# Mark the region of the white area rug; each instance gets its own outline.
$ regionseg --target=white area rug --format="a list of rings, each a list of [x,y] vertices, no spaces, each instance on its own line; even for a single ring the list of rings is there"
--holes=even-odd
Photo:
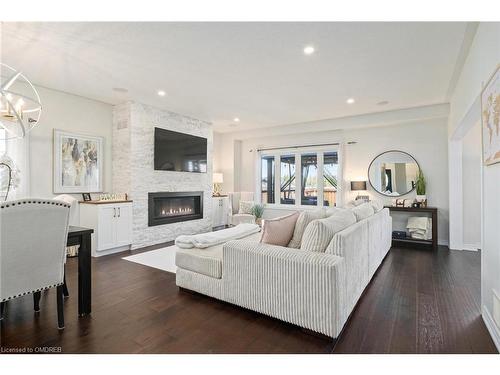
[[[162,270],[176,274],[175,257],[177,247],[175,246],[171,246],[150,251],[122,258],[122,259]]]

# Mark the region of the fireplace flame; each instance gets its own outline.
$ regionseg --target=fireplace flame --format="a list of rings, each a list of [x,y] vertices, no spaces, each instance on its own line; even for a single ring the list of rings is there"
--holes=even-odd
[[[167,216],[184,215],[189,214],[193,212],[193,209],[189,207],[183,207],[176,209],[172,209],[168,210],[162,209],[161,214],[163,216]]]

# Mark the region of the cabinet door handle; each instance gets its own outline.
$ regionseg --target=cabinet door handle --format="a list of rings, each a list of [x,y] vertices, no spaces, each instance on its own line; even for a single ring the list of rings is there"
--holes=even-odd
[[[114,213],[113,217],[116,217],[116,208],[114,208],[113,207]]]
[[[119,206],[118,211],[118,217],[121,217],[121,209]]]

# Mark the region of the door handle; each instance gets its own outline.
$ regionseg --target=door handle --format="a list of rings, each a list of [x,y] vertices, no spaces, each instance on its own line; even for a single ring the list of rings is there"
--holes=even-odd
[[[118,217],[121,217],[121,209],[119,206],[118,211]]]
[[[113,218],[114,217],[115,219],[116,215],[116,208],[113,208],[114,212]]]

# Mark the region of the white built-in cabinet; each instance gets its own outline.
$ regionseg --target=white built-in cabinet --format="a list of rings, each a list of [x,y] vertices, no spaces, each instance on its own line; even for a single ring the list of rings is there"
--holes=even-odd
[[[229,198],[226,196],[221,196],[219,197],[212,197],[212,227],[226,226],[228,223]]]
[[[118,203],[114,202],[81,202],[80,209],[80,225],[94,229],[92,237],[92,256],[96,257],[130,249],[132,242],[132,201]]]

